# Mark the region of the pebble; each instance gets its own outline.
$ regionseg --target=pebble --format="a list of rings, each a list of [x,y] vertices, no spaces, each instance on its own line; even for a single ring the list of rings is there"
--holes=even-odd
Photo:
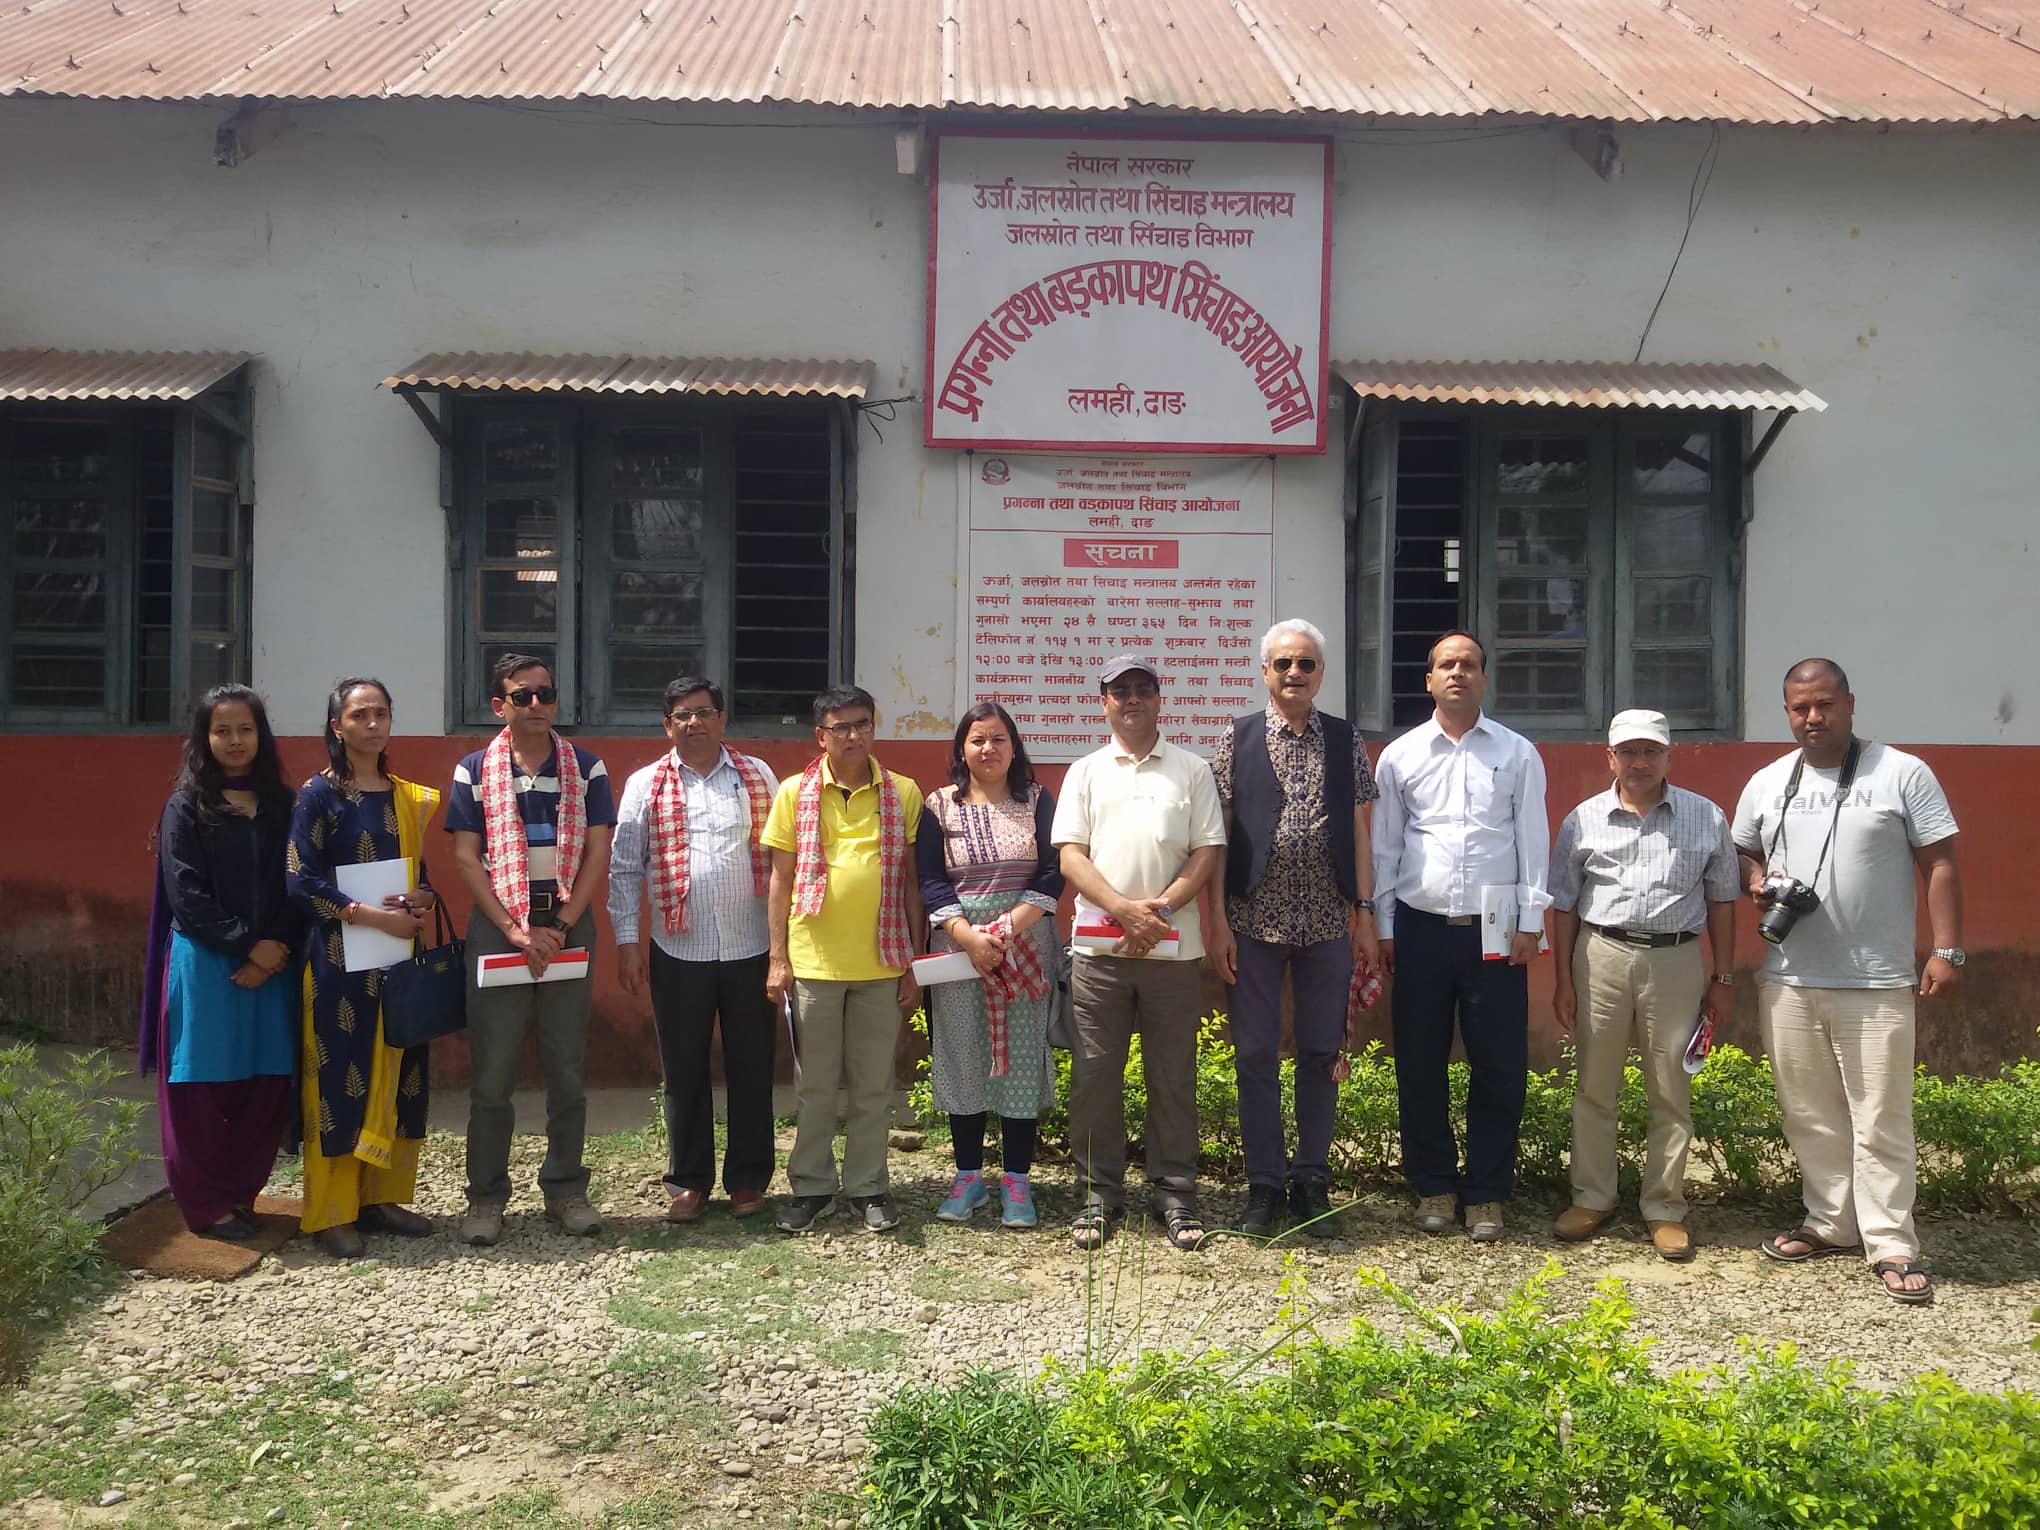
[[[752,1463],[740,1460],[726,1460],[719,1463],[719,1469],[726,1475],[736,1478],[750,1478],[754,1473],[754,1467]]]
[[[178,1473],[171,1481],[171,1486],[180,1488],[194,1485],[198,1480],[196,1472],[187,1472]]]
[[[145,1384],[142,1376],[130,1374],[119,1378],[111,1384],[110,1390],[120,1395],[130,1395],[141,1389]]]
[[[127,1498],[125,1491],[117,1488],[109,1488],[101,1494],[96,1505],[101,1508],[110,1508],[125,1502]]]

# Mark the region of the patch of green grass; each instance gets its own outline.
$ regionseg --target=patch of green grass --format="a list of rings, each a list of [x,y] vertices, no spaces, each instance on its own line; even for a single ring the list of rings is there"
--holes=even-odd
[[[215,1383],[157,1382],[130,1396],[96,1385],[57,1436],[31,1436],[31,1416],[46,1410],[29,1387],[0,1399],[0,1435],[10,1442],[0,1459],[0,1503],[39,1491],[62,1503],[89,1504],[117,1482],[127,1494],[135,1523],[171,1527],[219,1524],[236,1516],[260,1522],[275,1508],[289,1524],[420,1522],[431,1483],[429,1470],[412,1455],[376,1443],[391,1421],[373,1409],[357,1413],[355,1372],[338,1366],[264,1386],[251,1396],[244,1388]],[[173,1487],[176,1476],[195,1473],[196,1482]]]
[[[579,1426],[578,1437],[565,1427],[561,1432],[566,1439],[581,1438],[585,1450],[606,1451],[628,1446],[636,1449],[648,1433],[673,1434],[705,1430],[715,1423],[721,1411],[706,1396],[711,1372],[700,1351],[663,1337],[636,1339],[616,1354],[598,1377],[580,1387],[567,1402],[566,1418]]]
[[[405,1406],[422,1417],[438,1417],[458,1411],[464,1403],[459,1390],[447,1384],[431,1384],[407,1395],[404,1400]]]
[[[665,1530],[699,1516],[700,1506],[676,1490],[661,1488],[609,1505],[596,1522],[600,1530]]]
[[[673,1247],[640,1264],[633,1281],[610,1300],[608,1313],[623,1327],[675,1335],[699,1331],[763,1340],[805,1327],[816,1289],[848,1283],[866,1272],[849,1261],[825,1261],[789,1240],[732,1244],[703,1243]]]
[[[495,1307],[500,1299],[499,1294],[493,1291],[480,1291],[463,1302],[461,1309],[463,1314],[469,1316],[479,1316],[486,1313]]]
[[[1017,1277],[996,1274],[980,1269],[968,1269],[936,1263],[923,1263],[916,1266],[910,1278],[909,1288],[913,1295],[931,1301],[946,1303],[993,1304],[1023,1300],[1030,1294],[1028,1285]]]
[[[911,1341],[907,1336],[892,1330],[873,1328],[850,1329],[814,1346],[814,1357],[823,1364],[847,1370],[894,1370],[911,1348]]]

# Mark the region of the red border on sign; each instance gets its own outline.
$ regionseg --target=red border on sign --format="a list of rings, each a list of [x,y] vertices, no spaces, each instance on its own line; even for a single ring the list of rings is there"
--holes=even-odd
[[[1185,130],[1078,128],[1029,125],[1011,128],[961,128],[941,130],[930,136],[929,228],[923,388],[924,448],[937,449],[1024,451],[1059,453],[1123,453],[1241,455],[1322,455],[1328,447],[1329,323],[1333,225],[1333,140],[1314,134],[1259,135]],[[962,438],[936,435],[932,391],[936,366],[934,333],[939,229],[940,149],[943,138],[1052,138],[1106,140],[1315,144],[1322,150],[1324,191],[1320,306],[1317,437],[1313,443],[1280,444],[1271,442],[1191,443],[1176,441],[1048,441],[1026,438]]]

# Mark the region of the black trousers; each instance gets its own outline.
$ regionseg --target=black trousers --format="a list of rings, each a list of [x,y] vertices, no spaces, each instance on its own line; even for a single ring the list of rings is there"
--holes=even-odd
[[[766,1190],[775,1168],[772,1103],[777,1024],[765,992],[767,955],[723,962],[680,961],[667,955],[653,942],[649,954],[652,1003],[662,1065],[669,1162],[664,1184],[669,1195],[688,1188],[707,1194],[715,1185],[710,1040],[720,1016],[729,1130],[722,1174],[725,1190]]]
[[[1394,911],[1395,968],[1392,1007],[1404,1173],[1420,1195],[1456,1193],[1465,1205],[1501,1201],[1512,1195],[1526,1088],[1527,1056],[1527,967],[1482,959],[1478,921],[1456,925],[1437,915],[1400,904]],[[1470,1069],[1464,1175],[1450,1117],[1448,1065],[1456,1020]]]

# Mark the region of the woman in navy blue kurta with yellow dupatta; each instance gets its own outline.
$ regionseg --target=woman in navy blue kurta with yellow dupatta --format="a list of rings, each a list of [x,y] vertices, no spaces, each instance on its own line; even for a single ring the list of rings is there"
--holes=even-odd
[[[427,1047],[399,1050],[384,1043],[381,1018],[382,970],[346,971],[343,924],[369,925],[401,938],[414,938],[435,901],[421,863],[424,833],[439,800],[437,791],[387,774],[384,749],[391,719],[388,692],[376,680],[344,680],[329,700],[329,768],[301,787],[288,852],[290,891],[308,906],[315,921],[304,991],[305,1194],[302,1224],[336,1258],[362,1253],[361,1231],[421,1236],[431,1231],[428,1220],[402,1208],[414,1196],[418,1154],[427,1123]],[[336,884],[339,867],[402,858],[408,865],[408,907],[373,908],[351,901]]]

